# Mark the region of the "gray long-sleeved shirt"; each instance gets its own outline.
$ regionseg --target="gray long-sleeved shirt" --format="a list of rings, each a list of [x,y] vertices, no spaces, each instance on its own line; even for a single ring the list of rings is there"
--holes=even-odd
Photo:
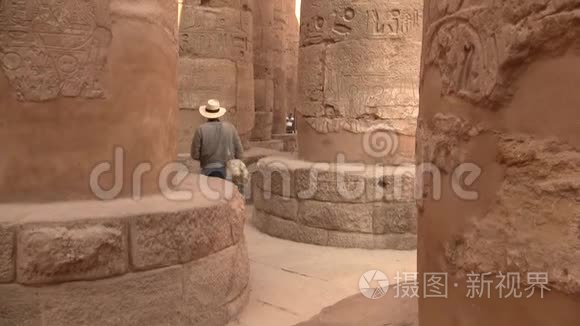
[[[191,157],[195,160],[200,161],[201,168],[215,168],[224,167],[227,162],[232,159],[241,159],[243,152],[242,142],[236,129],[233,125],[227,122],[215,121],[205,123],[198,128],[193,139],[191,147]]]

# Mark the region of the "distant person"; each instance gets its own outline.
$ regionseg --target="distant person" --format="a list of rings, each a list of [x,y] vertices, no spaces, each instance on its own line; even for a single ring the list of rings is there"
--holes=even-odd
[[[295,131],[295,119],[292,113],[291,113],[287,116],[286,121],[286,132],[289,133],[294,133]]]
[[[227,112],[226,108],[221,107],[219,101],[213,99],[208,101],[208,105],[202,105],[199,109],[200,114],[208,120],[196,130],[191,147],[191,157],[195,160],[200,161],[201,173],[206,176],[226,179],[227,175],[227,165],[230,160],[237,159],[241,159],[243,152],[242,142],[236,129],[231,123],[219,121]]]

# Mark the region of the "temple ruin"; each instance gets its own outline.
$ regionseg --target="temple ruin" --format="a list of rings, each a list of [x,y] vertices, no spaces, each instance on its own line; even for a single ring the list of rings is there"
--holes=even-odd
[[[447,300],[421,298],[419,309],[420,326],[459,325],[574,325],[580,321],[580,246],[577,192],[579,131],[577,121],[580,94],[572,89],[580,85],[580,32],[578,16],[579,1],[545,2],[543,6],[536,6],[534,1],[506,2],[482,1],[478,3],[428,0],[425,5],[425,24],[421,102],[418,133],[417,162],[420,167],[422,196],[419,201],[419,273],[447,272],[449,286]],[[490,295],[470,294],[464,288],[479,275],[492,289]]]
[[[252,8],[249,1],[213,1],[185,0],[181,14],[179,42],[179,90],[180,126],[179,153],[188,153],[195,129],[203,122],[198,110],[201,105],[205,105],[209,99],[219,99],[221,104],[228,109],[228,120],[236,126],[244,142],[248,145],[250,140],[254,123],[255,102],[254,98],[253,29]]]
[[[177,3],[172,1],[141,0],[113,0],[105,1],[62,2],[0,1],[0,145],[2,152],[0,173],[0,325],[191,325],[224,324],[236,317],[249,300],[249,264],[244,235],[244,203],[238,192],[228,197],[226,182],[192,175],[177,188],[171,187],[172,162],[177,155],[178,53]],[[207,185],[219,196],[212,200],[203,196],[201,185]],[[175,198],[180,191],[191,197]]]
[[[416,247],[416,219],[414,197],[414,144],[418,103],[418,82],[421,41],[421,4],[417,1],[394,5],[380,1],[347,4],[334,1],[303,1],[302,6],[297,107],[298,117],[298,159],[266,158],[259,162],[255,185],[256,209],[254,221],[258,229],[271,235],[302,242],[343,247],[409,249]]]
[[[576,326],[580,324],[580,126],[577,112],[580,104],[580,0],[405,0],[0,0],[0,326],[373,326]],[[199,108],[211,99],[218,99],[243,140],[250,178],[224,179],[202,175],[189,150],[197,127],[216,117],[202,118]],[[290,115],[298,128],[287,128]]]

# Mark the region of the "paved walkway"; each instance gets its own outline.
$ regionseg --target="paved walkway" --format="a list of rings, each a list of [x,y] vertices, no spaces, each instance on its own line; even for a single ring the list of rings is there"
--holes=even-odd
[[[291,326],[308,320],[320,313],[322,309],[359,293],[358,283],[361,275],[370,270],[381,270],[393,281],[398,272],[416,272],[416,251],[368,250],[331,248],[296,243],[271,237],[261,233],[250,225],[246,225],[246,236],[251,264],[251,281],[252,291],[249,304],[237,321],[232,322],[227,326]],[[250,215],[254,208],[248,205],[247,211]],[[359,304],[365,304],[358,299]]]

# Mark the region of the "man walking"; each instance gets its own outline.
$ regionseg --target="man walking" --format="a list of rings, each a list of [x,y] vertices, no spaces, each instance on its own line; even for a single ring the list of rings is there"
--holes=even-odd
[[[208,101],[208,105],[204,105],[199,108],[200,114],[208,120],[197,129],[191,145],[191,156],[194,160],[198,160],[202,169],[202,174],[211,177],[216,177],[226,179],[226,174],[227,162],[233,159],[241,159],[243,152],[242,142],[236,129],[231,123],[220,121],[220,118],[226,114],[227,110],[219,105],[219,101],[213,99]]]

